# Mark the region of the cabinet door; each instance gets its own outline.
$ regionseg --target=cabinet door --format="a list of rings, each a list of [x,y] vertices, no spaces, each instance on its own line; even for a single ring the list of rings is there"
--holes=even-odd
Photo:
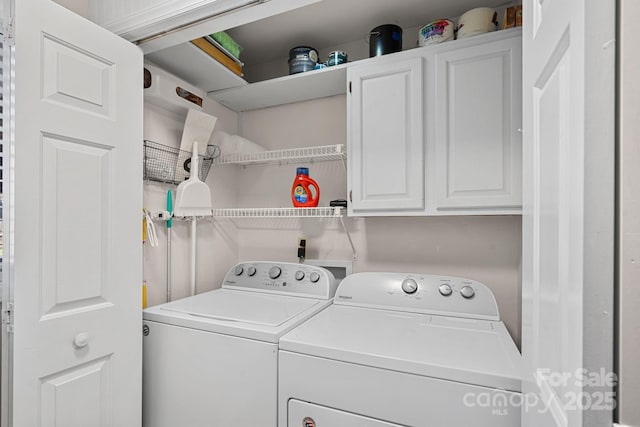
[[[435,158],[436,162],[435,193],[437,210],[515,210],[521,207],[521,108],[521,37],[515,37],[495,42],[441,53],[436,56],[436,69],[437,77]]]
[[[5,113],[3,150],[9,159],[5,199],[5,238],[8,272],[3,295],[13,303],[12,313],[3,312],[3,411],[3,426],[141,427],[142,366],[141,305],[142,249],[139,238],[142,201],[143,130],[142,55],[138,48],[50,0],[18,0],[11,9],[16,24],[14,43],[4,60]]]
[[[361,215],[370,213],[380,215],[412,212],[421,213],[425,209],[423,131],[423,58],[413,58],[394,62],[385,61],[378,64],[353,68],[348,70],[351,92],[348,97],[348,143],[350,204],[349,214]]]

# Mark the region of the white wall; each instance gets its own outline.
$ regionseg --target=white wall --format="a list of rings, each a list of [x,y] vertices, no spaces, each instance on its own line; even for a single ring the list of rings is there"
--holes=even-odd
[[[640,174],[637,169],[640,162],[640,125],[637,120],[640,115],[640,103],[637,98],[640,93],[640,83],[637,77],[640,72],[640,58],[637,47],[637,41],[640,37],[640,30],[636,23],[640,15],[640,3],[635,0],[622,0],[620,14],[620,47],[621,57],[619,67],[619,128],[618,179],[619,185],[618,240],[618,273],[619,286],[617,299],[618,323],[618,338],[617,359],[619,379],[618,400],[618,421],[623,425],[640,426],[640,406],[637,401],[640,394],[640,342],[637,338],[640,325],[640,286],[640,269],[637,261],[640,257]]]
[[[218,288],[228,268],[237,261],[237,240],[235,228],[217,223],[210,219],[198,221],[197,232],[197,268],[196,283],[198,292]],[[144,272],[147,285],[147,297],[149,307],[166,301],[167,267],[167,229],[165,223],[156,222],[159,243],[158,247],[153,248],[146,244],[144,250]],[[175,220],[172,227],[171,258],[172,299],[178,299],[189,295],[190,288],[191,235],[189,222]],[[152,104],[145,103],[144,128],[144,138],[159,143],[173,147],[179,147],[186,114],[180,115],[169,112]],[[211,171],[206,182],[212,190],[214,204],[233,205],[235,196],[235,188],[232,184],[237,170],[227,169],[216,174],[218,179],[214,183]],[[176,186],[157,182],[144,181],[144,207],[153,212],[166,209],[167,190],[172,189],[174,203]],[[231,133],[236,133],[237,125],[237,114],[223,107],[211,99],[205,98],[203,111],[218,117],[216,129]]]
[[[515,340],[519,343],[520,331],[520,277],[521,221],[519,216],[462,216],[458,217],[396,217],[350,218],[345,221],[354,241],[358,257],[354,264],[354,271],[390,271],[457,275],[481,281],[490,287],[496,295],[502,317]],[[346,143],[346,97],[342,95],[333,97],[242,113],[241,120],[243,136],[271,149]],[[307,236],[308,258],[338,259],[351,260],[352,254],[348,241],[337,219],[322,220],[263,219],[238,221],[239,260],[259,259],[295,261],[298,236]],[[340,161],[309,164],[294,164],[254,167],[239,170],[237,178],[237,205],[244,207],[261,206],[278,207],[291,206],[290,193],[296,167],[302,165],[310,167],[310,176],[318,182],[321,188],[321,205],[328,205],[329,200],[346,197],[346,171]],[[389,141],[389,149],[393,150],[393,141]]]
[[[462,216],[458,217],[399,217],[349,218],[345,221],[353,239],[358,258],[354,263],[354,271],[388,271],[455,275],[475,279],[488,285],[496,295],[503,320],[514,338],[519,344],[520,332],[520,280],[521,222],[519,216]],[[200,222],[198,228],[198,285],[202,291],[218,287],[226,271],[238,261],[265,260],[296,262],[298,237],[307,237],[307,258],[351,260],[353,255],[347,237],[336,219],[246,219]],[[231,133],[239,133],[268,149],[335,144],[346,144],[346,97],[343,95],[242,113],[239,118],[240,131],[236,129],[236,114],[207,98],[205,110],[218,117],[216,128]],[[291,207],[290,193],[297,166],[309,166],[311,175],[321,186],[321,205],[328,205],[331,199],[346,198],[346,170],[341,161],[306,164],[287,164],[266,166],[242,167],[230,165],[212,168],[207,181],[212,190],[214,207]],[[166,228],[159,226],[160,247],[144,249],[149,305],[164,302],[166,278]],[[173,297],[187,296],[189,279],[189,224],[175,222],[172,235]],[[168,145],[178,146],[184,119],[150,105],[145,105],[145,138]],[[145,186],[145,206],[150,209],[161,209],[165,205],[167,185],[148,182]],[[393,141],[389,141],[389,149],[393,150]]]
[[[89,0],[56,0],[55,2],[76,13],[84,17],[88,17],[89,13]]]
[[[265,63],[257,64],[248,64],[243,68],[248,81],[253,82],[275,78],[288,74],[289,69],[288,64],[288,56],[284,56],[277,60]],[[338,50],[346,52],[348,56],[348,61],[350,62],[369,58],[369,46],[368,35],[364,35],[361,39],[340,44],[328,47],[319,47],[315,46],[318,50],[320,62],[325,62],[329,53]],[[417,47],[418,39],[418,34],[421,27],[403,28],[402,50],[408,50]]]
[[[279,59],[269,62],[257,64],[246,64],[244,68],[245,79],[250,82],[255,82],[279,77],[288,74],[289,69],[287,52],[282,52],[285,54]],[[320,62],[325,62],[329,53],[338,50],[343,51],[347,53],[349,62],[369,58],[369,44],[368,35],[363,34],[362,38],[337,45],[329,46],[312,46],[318,49],[319,57]],[[418,34],[422,26],[403,28],[402,45],[402,50],[408,50],[418,46]],[[506,7],[517,4],[521,4],[521,1],[505,3],[503,7],[495,8],[498,14],[499,28],[501,28],[503,14]],[[451,19],[456,26],[459,17],[445,17]]]

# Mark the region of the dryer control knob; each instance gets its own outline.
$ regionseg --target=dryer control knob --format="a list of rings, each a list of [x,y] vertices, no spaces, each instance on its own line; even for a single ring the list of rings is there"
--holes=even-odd
[[[408,294],[412,294],[416,292],[418,290],[418,286],[417,282],[413,279],[406,279],[402,282],[401,286],[403,291]]]
[[[467,286],[463,286],[460,290],[460,293],[464,298],[469,299],[474,297],[475,293],[474,289],[470,286],[466,285]]]
[[[241,266],[237,266],[234,271],[235,275],[238,276],[242,275],[243,271],[244,273],[244,268]]]
[[[253,276],[255,275],[257,271],[255,267],[252,266],[248,268],[247,273],[249,276]]]
[[[272,279],[276,279],[280,276],[282,272],[280,267],[276,266],[273,266],[269,271],[269,277]]]
[[[452,289],[450,285],[448,284],[442,284],[441,286],[440,284],[439,290],[440,294],[444,296],[450,296],[452,293]]]
[[[295,272],[295,279],[299,281],[300,281],[305,278],[305,273],[303,271],[299,270]]]
[[[317,283],[320,279],[320,274],[316,272],[312,272],[310,275],[310,281],[313,283]]]

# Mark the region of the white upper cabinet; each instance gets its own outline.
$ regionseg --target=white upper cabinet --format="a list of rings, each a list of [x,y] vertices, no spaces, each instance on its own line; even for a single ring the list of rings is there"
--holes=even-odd
[[[521,205],[521,118],[521,37],[513,37],[481,45],[443,52],[436,54],[436,134],[435,147],[436,175],[435,180],[436,210],[474,209],[519,209]]]
[[[348,189],[350,196],[349,215],[409,215],[518,214],[521,208],[521,30],[503,31],[371,59],[349,67],[347,73],[351,91],[348,95]]]
[[[410,210],[423,211],[425,206],[424,178],[423,121],[423,57],[416,57],[377,65],[366,65],[348,69],[348,79],[351,85],[351,92],[348,98],[349,172],[350,201],[349,212],[356,215],[369,210]]]

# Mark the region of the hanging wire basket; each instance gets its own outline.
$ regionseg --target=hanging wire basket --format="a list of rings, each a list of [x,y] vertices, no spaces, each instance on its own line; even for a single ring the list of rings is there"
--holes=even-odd
[[[177,185],[187,179],[190,175],[191,153],[177,148],[164,145],[148,140],[144,140],[144,179],[154,181],[173,184]],[[204,156],[199,155],[199,177],[201,181],[205,181],[213,162],[220,154],[220,148],[215,145],[208,145],[207,150]]]

